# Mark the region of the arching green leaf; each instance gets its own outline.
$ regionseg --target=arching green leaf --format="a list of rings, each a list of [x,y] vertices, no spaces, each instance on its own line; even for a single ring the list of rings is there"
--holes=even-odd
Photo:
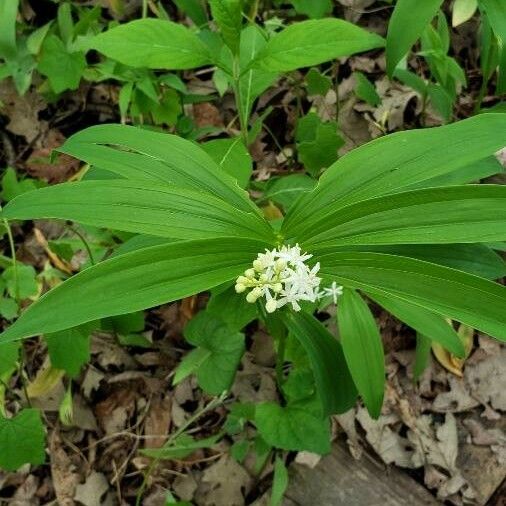
[[[335,280],[342,285],[362,290],[373,295],[378,294],[413,304],[452,319],[459,321],[501,340],[506,341],[506,287],[498,284],[460,271],[418,260],[394,255],[360,252],[338,252],[319,255],[317,259],[321,262],[321,274]]]
[[[470,243],[500,241],[506,239],[506,187],[499,185],[467,185],[444,188],[431,188],[412,191],[371,199],[343,208],[337,203],[328,205],[326,213],[316,215],[285,229],[286,236],[304,243],[307,248],[316,251],[315,246],[322,247],[329,245],[421,244]]]
[[[122,24],[101,33],[92,40],[89,47],[100,52],[108,57],[130,66],[137,67],[160,69],[190,69],[211,63],[211,57],[206,47],[199,39],[196,34],[181,24],[159,19],[146,18],[137,20]]]
[[[303,21],[291,25],[272,37],[254,61],[253,65],[273,72],[285,72],[322,63],[342,56],[346,56],[384,46],[384,39],[378,35],[367,31],[353,24],[340,19],[327,18],[325,19]]]
[[[274,232],[267,222],[256,214],[244,212],[234,208],[222,200],[203,192],[183,189],[167,185],[125,180],[106,180],[59,184],[20,195],[9,203],[0,214],[7,219],[28,219],[53,218],[73,220],[84,224],[144,234],[180,239],[195,239],[219,237],[244,237],[274,240]]]
[[[292,207],[285,219],[285,228],[292,227],[292,223],[299,223],[314,215],[324,212],[329,204],[345,206],[372,198],[417,188],[431,186],[433,179],[469,166],[493,154],[506,145],[506,114],[488,114],[478,116],[446,126],[395,133],[372,141],[348,153],[332,165],[323,175],[314,191],[300,198],[296,205]],[[475,180],[472,175],[469,181],[459,180],[459,184]]]
[[[110,316],[129,313],[186,297],[234,279],[249,266],[258,253],[269,245],[258,241],[240,239],[186,241],[155,246],[118,256],[86,269],[45,294],[25,311],[17,321],[0,336],[0,343],[74,327],[80,324]]]
[[[366,303],[356,291],[349,289],[345,289],[339,303],[338,310],[338,321],[340,340],[345,357],[353,380],[372,418],[379,418],[383,401],[385,384],[385,371],[383,347],[379,331],[373,316]]]

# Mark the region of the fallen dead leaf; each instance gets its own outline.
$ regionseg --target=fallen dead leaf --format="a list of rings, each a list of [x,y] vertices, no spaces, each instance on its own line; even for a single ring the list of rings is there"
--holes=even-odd
[[[171,418],[170,419],[171,409],[171,399],[167,396],[160,395],[152,400],[150,406],[144,425],[144,435],[146,436],[145,445],[146,448],[159,448],[165,443],[166,437],[170,430]]]
[[[93,471],[86,479],[84,483],[77,485],[74,500],[79,502],[86,506],[112,506],[112,501],[109,495],[104,501],[104,499],[109,489],[109,484],[104,474]]]
[[[72,461],[64,450],[59,434],[57,430],[53,430],[49,443],[49,451],[51,471],[51,476],[57,500],[60,506],[75,506],[74,497],[76,492],[76,488],[80,481],[80,477],[76,470]]]
[[[253,480],[243,467],[239,464],[229,455],[224,455],[214,464],[208,467],[203,473],[202,480],[195,494],[195,502],[201,506],[243,506],[245,503],[245,496],[249,491],[253,484]]]

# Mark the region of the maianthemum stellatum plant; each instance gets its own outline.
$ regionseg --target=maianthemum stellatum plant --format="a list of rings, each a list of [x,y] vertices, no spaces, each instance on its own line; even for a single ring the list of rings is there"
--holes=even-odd
[[[70,137],[59,150],[111,173],[111,179],[79,181],[38,189],[14,198],[2,211],[2,219],[11,220],[54,218],[139,234],[135,250],[121,251],[63,282],[36,301],[0,337],[0,344],[75,327],[110,316],[124,314],[170,302],[219,286],[230,287],[235,303],[255,302],[258,313],[278,342],[278,353],[284,353],[283,340],[290,334],[306,352],[315,387],[310,406],[322,418],[348,410],[355,402],[358,392],[372,416],[379,416],[383,397],[385,373],[381,337],[365,298],[374,301],[423,335],[437,342],[457,356],[464,356],[463,344],[448,320],[458,321],[500,340],[506,340],[506,288],[490,280],[504,275],[504,262],[493,250],[494,244],[506,240],[506,186],[467,184],[501,169],[490,156],[506,144],[506,116],[499,114],[485,114],[447,126],[396,133],[367,143],[342,157],[324,173],[315,189],[302,194],[280,223],[268,222],[254,202],[198,145],[175,136],[114,124],[91,127]],[[336,339],[313,315],[323,288],[339,296],[337,316],[340,339]],[[304,431],[304,403],[298,399],[279,410],[290,408]],[[276,441],[280,448],[293,446],[278,435]],[[230,334],[214,329],[224,342]],[[199,357],[194,357],[193,370],[198,369]],[[216,367],[230,368],[224,361]],[[231,381],[238,361],[232,365]],[[239,359],[245,347],[238,346]]]

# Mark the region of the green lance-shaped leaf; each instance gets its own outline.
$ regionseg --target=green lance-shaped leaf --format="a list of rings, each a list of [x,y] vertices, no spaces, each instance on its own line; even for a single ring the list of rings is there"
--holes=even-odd
[[[312,316],[302,312],[296,313],[291,311],[283,314],[282,318],[287,328],[300,343],[306,352],[310,361],[314,376],[318,395],[321,401],[324,415],[343,413],[352,407],[355,403],[357,394],[339,343],[328,331],[325,327]]]
[[[106,56],[129,66],[158,69],[190,69],[211,63],[212,59],[207,48],[200,40],[196,34],[181,24],[165,20],[153,19],[140,19],[114,27],[99,34],[90,41],[89,48],[97,50]]]
[[[213,19],[217,24],[220,30],[222,38],[235,55],[239,49],[239,44],[242,22],[242,0],[209,0],[209,2]]]
[[[461,170],[488,157],[506,145],[506,114],[488,114],[478,116],[446,126],[395,133],[375,140],[349,152],[332,165],[323,175],[314,191],[300,198],[296,205],[291,208],[285,219],[285,228],[292,227],[292,223],[299,223],[326,210],[330,203],[339,203],[342,207],[368,199],[421,187],[433,186],[432,179]],[[460,184],[474,181],[471,175],[469,180],[459,180]]]
[[[219,237],[242,237],[257,238],[269,241],[274,239],[274,233],[268,223],[261,217],[256,214],[244,212],[234,208],[222,200],[207,193],[143,181],[113,180],[104,180],[62,184],[43,188],[20,195],[9,203],[1,212],[2,217],[9,219],[27,219],[50,218],[67,219],[90,225],[137,233],[180,239],[197,239]]]
[[[442,345],[446,349],[458,357],[464,358],[466,352],[460,338],[450,324],[446,321],[444,317],[419,306],[398,299],[376,294],[369,294],[367,295],[400,320],[419,332]]]
[[[270,244],[262,242],[242,239],[211,239],[198,241],[185,241],[150,247],[115,257],[84,270],[47,293],[25,311],[19,319],[0,336],[0,343],[11,341],[44,333],[54,332],[110,316],[129,313],[189,296],[234,279],[251,265],[252,260]]]
[[[353,380],[372,418],[379,418],[383,401],[385,382],[385,371],[383,347],[380,334],[374,318],[362,297],[355,290],[345,289],[339,303],[338,310],[338,322],[341,345]]]
[[[223,171],[215,161],[199,146],[179,136],[149,131],[130,126],[114,124],[94,126],[79,132],[70,137],[58,150],[99,168],[108,170],[124,178],[136,180],[148,180],[173,184],[185,188],[209,192],[221,198],[238,209],[259,213],[258,209],[251,201],[245,191],[239,188],[235,180]]]
[[[4,59],[11,59],[15,58],[17,50],[16,39],[16,19],[18,11],[19,0],[13,0],[5,1],[0,2],[0,57]]]
[[[421,2],[418,0],[398,0],[396,4],[389,23],[387,37],[386,50],[388,75],[391,77],[397,65],[408,52],[430,22],[436,15],[444,0],[424,0]]]
[[[492,28],[497,37],[503,41],[503,44],[506,43],[506,5],[503,0],[479,0],[480,8],[484,11],[488,18]]]
[[[240,70],[240,74],[238,86],[237,108],[243,123],[247,124],[254,101],[266,90],[271,86],[277,77],[278,73],[266,70],[262,68],[251,68],[250,64],[262,50],[267,43],[264,35],[258,26],[254,25],[250,25],[242,30],[240,38],[240,52],[239,56]]]
[[[506,287],[490,281],[457,270],[410,258],[387,254],[358,252],[337,252],[319,255],[317,259],[321,262],[321,274],[335,280],[342,285],[362,290],[373,295],[377,294],[394,298],[419,306],[449,318],[459,321],[501,340],[506,341],[506,313],[504,309],[506,302]]]
[[[388,245],[360,246],[324,247],[318,248],[318,254],[322,255],[326,252],[342,252],[357,251],[383,253],[418,259],[459,270],[489,279],[499,279],[506,275],[506,262],[493,250],[489,246],[482,244],[409,244],[405,245]]]
[[[360,52],[366,51],[384,46],[385,40],[377,34],[368,32],[353,24],[340,19],[327,18],[319,20],[311,20],[295,23],[291,25],[272,37],[253,62],[253,66],[260,67],[273,72],[286,72],[300,68],[315,65],[344,56],[348,56]]]
[[[329,205],[327,213],[318,215],[301,223],[294,224],[284,232],[289,237],[295,237],[309,249],[316,252],[316,247],[347,245],[429,244],[462,243],[472,243],[500,241],[506,239],[506,187],[499,185],[467,185],[442,188],[433,188],[404,192],[368,200],[342,208],[339,203]]]

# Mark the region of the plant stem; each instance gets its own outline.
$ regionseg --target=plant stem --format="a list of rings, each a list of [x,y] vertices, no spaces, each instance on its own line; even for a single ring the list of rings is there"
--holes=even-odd
[[[83,244],[86,250],[90,260],[91,265],[95,265],[95,261],[90,247],[86,239],[83,234],[82,234],[70,224],[68,224],[70,230],[76,235],[77,235]]]
[[[148,6],[148,2],[147,0],[143,0],[142,3],[142,18],[146,18],[147,16]]]
[[[3,223],[6,229],[10,250],[12,261],[14,280],[14,286],[15,298],[16,302],[19,306],[20,302],[19,285],[19,281],[17,264],[15,246],[11,229],[7,219],[3,218]]]
[[[277,353],[275,370],[276,374],[276,380],[279,388],[281,389],[281,387],[284,382],[284,375],[283,368],[285,359],[286,343],[286,334],[282,333],[279,337],[278,348]]]
[[[236,105],[238,112],[241,134],[245,146],[248,146],[248,122],[243,110],[241,100],[242,100],[240,86],[240,74],[239,61],[238,56],[235,56],[233,63],[233,88]]]
[[[487,91],[487,89],[488,81],[483,76],[482,82],[477,99],[476,100],[474,110],[474,114],[478,114],[480,111],[483,100]]]

